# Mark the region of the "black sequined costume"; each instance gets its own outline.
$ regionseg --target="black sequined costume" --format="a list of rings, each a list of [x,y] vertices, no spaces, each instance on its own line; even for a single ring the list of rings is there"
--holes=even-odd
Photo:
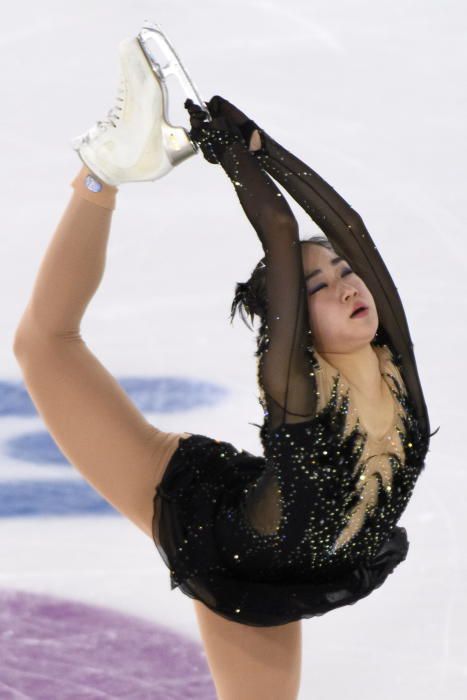
[[[233,137],[223,150],[219,162],[235,186],[240,203],[258,235],[264,250],[268,306],[266,347],[260,359],[260,400],[265,412],[261,434],[264,456],[255,456],[226,442],[195,434],[180,442],[155,493],[153,529],[156,545],[170,572],[171,585],[228,619],[250,625],[271,626],[323,614],[335,608],[354,603],[379,587],[408,553],[406,529],[395,526],[406,507],[424,463],[429,443],[429,420],[420,383],[407,322],[397,289],[359,214],[313,170],[260,130],[262,148],[252,154],[242,140]],[[317,398],[317,375],[320,370],[319,356],[313,349],[308,320],[306,288],[297,224],[287,203],[268,173],[290,193],[327,235],[334,248],[363,280],[375,299],[380,324],[372,345],[387,350],[394,366],[393,393],[399,407],[401,459],[394,453],[387,455],[393,472],[390,486],[384,486],[380,473],[376,472],[378,488],[377,506],[367,511],[360,528],[346,543],[336,548],[336,540],[360,498],[357,485],[363,477],[360,462],[367,434],[358,427],[345,431],[349,402],[348,393],[340,392],[337,376],[328,402],[320,407]]]

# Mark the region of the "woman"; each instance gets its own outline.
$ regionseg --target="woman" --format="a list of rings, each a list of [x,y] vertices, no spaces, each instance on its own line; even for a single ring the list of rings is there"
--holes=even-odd
[[[192,137],[210,163],[219,163],[233,182],[241,204],[260,239],[265,255],[246,285],[238,285],[231,313],[238,307],[260,318],[258,379],[265,418],[260,434],[265,454],[258,457],[205,435],[163,432],[148,423],[81,339],[80,321],[102,278],[111,220],[119,183],[152,179],[148,144],[160,151],[160,133],[147,123],[145,154],[125,170],[115,153],[129,151],[132,132],[141,149],[141,123],[103,125],[102,133],[87,138],[88,157],[96,159],[94,169],[84,165],[73,181],[74,193],[41,264],[32,297],[17,330],[14,349],[30,395],[60,449],[99,493],[152,538],[170,571],[171,585],[193,598],[210,668],[220,699],[297,698],[301,657],[301,620],[356,602],[379,587],[408,552],[405,529],[396,526],[422,469],[429,442],[429,423],[405,316],[397,291],[360,217],[328,184],[225,100],[217,96],[207,104],[212,121],[188,100]],[[136,44],[128,45],[126,76],[141,92],[127,91],[122,98],[125,107],[135,93],[155,120],[157,84]],[[299,202],[329,237],[300,242],[294,216],[268,172]],[[128,109],[121,120],[139,119]],[[352,315],[363,304],[367,314]]]

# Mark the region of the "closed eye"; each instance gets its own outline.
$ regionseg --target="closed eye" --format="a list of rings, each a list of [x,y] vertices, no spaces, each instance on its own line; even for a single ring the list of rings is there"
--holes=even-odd
[[[309,292],[310,296],[316,292],[324,287],[328,286],[327,285],[326,283],[319,284],[316,288]],[[349,274],[353,274],[353,270],[349,268],[346,268],[343,272],[341,276],[343,277]]]

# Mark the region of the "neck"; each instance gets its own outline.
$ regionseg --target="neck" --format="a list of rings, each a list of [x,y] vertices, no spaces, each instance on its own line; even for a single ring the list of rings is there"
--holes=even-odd
[[[350,384],[354,386],[360,393],[369,399],[379,398],[382,391],[382,384],[383,380],[380,369],[379,360],[374,348],[369,343],[364,346],[354,351],[346,353],[323,352],[317,351],[327,362],[338,370]]]

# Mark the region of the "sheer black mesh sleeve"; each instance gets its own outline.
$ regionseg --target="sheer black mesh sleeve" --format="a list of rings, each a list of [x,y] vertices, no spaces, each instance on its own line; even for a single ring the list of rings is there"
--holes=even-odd
[[[313,170],[259,130],[263,147],[256,153],[250,152],[243,141],[236,141],[227,146],[218,160],[234,185],[243,209],[258,235],[264,251],[267,306],[267,343],[260,360],[259,377],[268,413],[262,438],[266,461],[260,476],[247,490],[238,525],[240,531],[243,527],[243,513],[252,537],[248,549],[249,556],[264,557],[264,561],[290,561],[289,553],[302,551],[304,563],[310,555],[310,523],[315,522],[327,556],[349,515],[354,498],[360,500],[357,487],[359,450],[356,431],[344,437],[346,407],[344,399],[337,405],[335,397],[317,414],[317,391],[311,352],[313,341],[308,319],[307,291],[297,222],[287,202],[269,175],[286,189],[326,234],[334,248],[366,283],[374,297],[379,317],[382,342],[388,344],[402,375],[419,427],[427,434],[429,430],[428,416],[418,376],[407,322],[397,290],[359,214]],[[375,538],[369,529],[362,534],[368,546]],[[332,528],[324,532],[319,527],[335,516]],[[395,494],[410,493],[410,488],[397,485]],[[364,524],[361,517],[359,527],[371,528],[370,514]],[[412,468],[419,465],[411,451]],[[312,550],[316,554],[318,543],[311,540]],[[421,441],[420,453],[425,454],[425,441]],[[403,469],[398,474],[409,475],[411,469]],[[389,512],[383,508],[380,513],[383,520]]]
[[[372,293],[378,312],[380,327],[378,331],[389,345],[403,378],[409,397],[413,404],[422,432],[428,435],[430,431],[429,418],[417,369],[412,342],[404,309],[395,284],[370,235],[361,217],[330,185],[311,168],[280,145],[263,130],[258,128],[263,148],[253,153],[262,168],[281,184],[322,230],[329,239],[336,253],[344,258],[364,281]]]
[[[256,159],[242,142],[235,142],[227,148],[219,161],[233,183],[242,207],[260,239],[265,255],[265,270],[267,305],[267,346],[260,360],[259,376],[268,411],[268,428],[273,429],[284,423],[296,423],[308,420],[314,416],[316,407],[316,394],[314,377],[310,369],[310,360],[305,348],[309,340],[308,309],[306,294],[306,289],[297,222],[290,207],[273,181],[261,168]]]

